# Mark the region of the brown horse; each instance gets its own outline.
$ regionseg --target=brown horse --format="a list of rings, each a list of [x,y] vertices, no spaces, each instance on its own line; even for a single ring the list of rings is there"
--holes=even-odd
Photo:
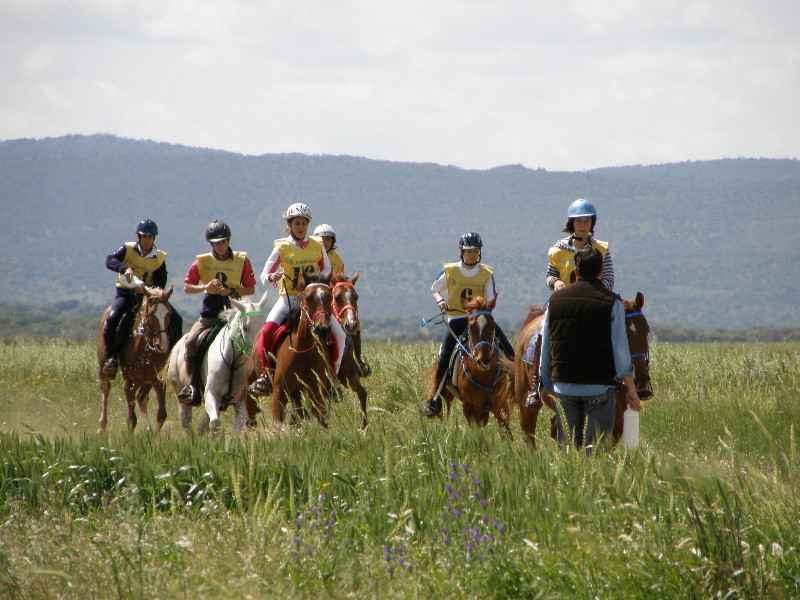
[[[286,417],[287,405],[291,403],[293,409],[292,422],[296,416],[305,417],[312,415],[327,428],[327,414],[332,378],[330,362],[331,352],[329,345],[330,340],[332,295],[330,285],[330,277],[317,274],[303,274],[297,288],[300,296],[300,307],[291,313],[289,319],[290,328],[288,334],[277,342],[274,353],[276,366],[273,378],[272,415],[275,422],[283,423]],[[246,387],[261,374],[261,360],[256,351],[248,356],[246,382],[242,393],[248,404],[248,411],[251,421],[258,411]]]
[[[445,384],[442,394],[447,406],[448,412],[453,398],[457,396],[461,400],[464,416],[469,424],[484,427],[488,424],[489,414],[494,415],[501,429],[501,435],[510,440],[512,436],[508,421],[511,407],[510,400],[514,386],[511,380],[512,364],[502,353],[495,337],[495,323],[492,312],[496,304],[497,296],[488,302],[481,296],[470,301],[462,299],[461,304],[467,314],[467,327],[466,346],[458,341],[459,355],[453,366],[455,385],[450,380]]]
[[[347,342],[338,375],[338,379],[341,384],[350,388],[358,397],[362,413],[362,429],[367,426],[367,412],[366,408],[368,393],[361,383],[362,372],[357,362],[355,351],[355,337],[360,329],[357,304],[358,294],[354,287],[359,277],[358,271],[350,280],[343,274],[334,275],[331,282],[333,299],[332,309],[334,314],[339,321],[347,337]]]
[[[143,300],[134,320],[132,332],[120,349],[118,355],[119,365],[124,383],[124,391],[128,407],[128,426],[132,432],[137,425],[136,404],[149,429],[151,428],[147,412],[149,393],[152,388],[155,392],[158,404],[156,419],[156,431],[160,430],[166,418],[165,391],[164,383],[158,377],[168,358],[170,346],[168,336],[172,308],[168,301],[173,291],[173,285],[166,291],[156,287],[151,288],[145,287]],[[103,432],[107,425],[107,407],[111,384],[111,378],[103,374],[103,363],[106,356],[103,330],[109,310],[107,308],[102,317],[97,347],[98,371],[101,393],[101,413],[99,421],[99,431]]]
[[[649,399],[653,395],[649,369],[649,325],[642,312],[644,304],[644,295],[638,291],[634,300],[622,300],[626,316],[626,328],[630,354],[635,371],[634,377],[639,397],[643,400]],[[520,360],[534,335],[541,331],[545,313],[541,306],[533,306],[525,320],[516,346],[515,371],[515,396],[520,409],[520,424],[528,442],[535,448],[535,431],[540,408],[525,408],[524,403],[525,397],[531,385],[530,366]],[[613,432],[614,445],[621,438],[623,431],[623,418],[627,405],[624,387],[618,387],[615,398],[615,420]],[[542,400],[551,410],[556,411],[555,397],[543,392]],[[551,419],[551,437],[556,438],[555,425],[555,415]]]

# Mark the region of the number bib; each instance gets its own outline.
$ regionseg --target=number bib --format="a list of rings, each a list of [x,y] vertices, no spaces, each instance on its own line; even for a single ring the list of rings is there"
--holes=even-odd
[[[320,242],[310,237],[305,249],[298,248],[287,239],[283,238],[275,242],[280,254],[280,263],[284,270],[285,276],[281,278],[281,295],[294,296],[298,294],[297,289],[302,273],[320,273],[320,263],[323,259],[324,248]]]
[[[460,263],[447,263],[444,268],[447,284],[448,297],[447,302],[450,307],[446,314],[448,316],[461,316],[465,314],[461,306],[461,300],[470,301],[474,298],[483,295],[486,283],[492,278],[492,268],[486,265],[481,264],[474,275],[470,277],[464,275],[459,267]]]
[[[245,263],[246,252],[233,251],[233,259],[219,260],[211,253],[202,254],[197,256],[197,261],[198,269],[201,281],[205,284],[214,279],[218,279],[227,287],[231,289],[237,289],[241,287],[241,280]]]

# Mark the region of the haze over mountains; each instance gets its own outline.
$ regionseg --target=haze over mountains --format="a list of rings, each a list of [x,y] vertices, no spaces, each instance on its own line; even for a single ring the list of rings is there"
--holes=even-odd
[[[483,261],[493,266],[500,294],[496,314],[518,326],[530,304],[544,302],[550,294],[544,285],[548,246],[561,237],[568,204],[577,197],[591,198],[599,210],[597,237],[609,241],[617,276],[616,291],[630,298],[640,289],[646,295],[646,314],[653,324],[728,328],[800,325],[797,309],[800,229],[800,160],[738,159],[600,169],[584,172],[551,172],[510,165],[479,171],[426,163],[398,163],[347,156],[272,155],[254,156],[97,135],[0,142],[0,203],[5,217],[0,249],[4,266],[0,280],[0,302],[46,303],[74,299],[103,306],[113,298],[113,274],[104,268],[105,256],[133,237],[134,224],[146,216],[157,221],[161,232],[156,244],[168,252],[169,277],[176,286],[175,303],[189,319],[195,319],[200,300],[182,294],[182,280],[195,255],[207,251],[204,228],[214,218],[228,222],[233,231],[232,247],[247,251],[258,274],[276,238],[283,236],[281,214],[289,203],[300,201],[313,207],[313,226],[326,221],[335,228],[348,275],[359,269],[360,310],[363,316],[431,317],[436,310],[428,289],[444,262],[457,260],[459,234],[472,230],[480,232],[485,242]]]

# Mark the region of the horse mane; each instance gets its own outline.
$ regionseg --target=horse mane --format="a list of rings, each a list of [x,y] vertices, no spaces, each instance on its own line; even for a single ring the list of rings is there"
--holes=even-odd
[[[478,296],[464,305],[464,307],[467,311],[471,309],[478,311],[489,311],[488,304],[484,297]]]
[[[523,328],[532,321],[545,313],[543,305],[531,305],[529,308],[529,313],[525,318],[523,322]]]
[[[327,284],[328,282],[327,276],[323,275],[320,273],[306,273],[304,276],[306,286],[315,283],[323,283]]]

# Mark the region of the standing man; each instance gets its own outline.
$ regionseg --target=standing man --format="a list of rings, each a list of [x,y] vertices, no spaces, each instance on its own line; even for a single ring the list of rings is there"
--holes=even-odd
[[[627,340],[624,308],[618,295],[610,291],[602,282],[603,254],[595,248],[585,247],[575,253],[576,283],[557,290],[551,296],[542,331],[543,339],[540,372],[540,378],[547,393],[555,392],[560,405],[557,415],[558,443],[564,447],[568,430],[577,448],[585,447],[588,455],[594,447],[602,448],[611,437],[615,414],[615,390],[618,383],[624,383],[629,406],[636,411],[642,410],[636,390]]]
[[[231,230],[226,223],[215,220],[208,225],[205,236],[211,247],[211,252],[199,255],[192,264],[184,280],[184,291],[188,294],[204,293],[200,317],[190,330],[185,341],[185,364],[189,382],[178,394],[178,399],[193,406],[200,406],[202,399],[199,364],[197,366],[197,341],[202,332],[212,328],[221,322],[220,313],[231,306],[229,296],[236,298],[254,294],[256,283],[252,266],[245,252],[233,251],[230,247]]]

